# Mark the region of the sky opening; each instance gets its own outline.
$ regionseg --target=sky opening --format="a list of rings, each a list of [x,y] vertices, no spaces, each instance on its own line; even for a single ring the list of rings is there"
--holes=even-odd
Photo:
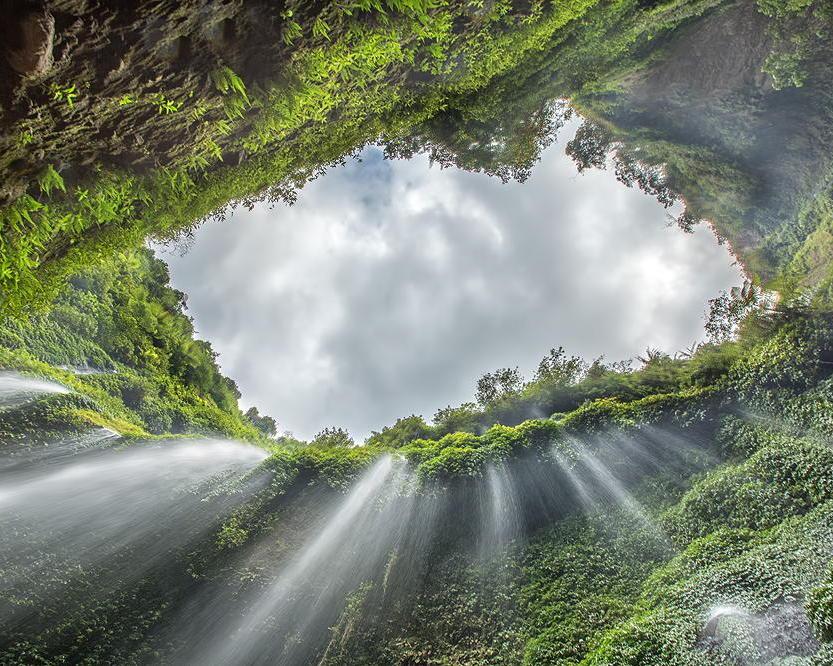
[[[221,369],[239,383],[244,408],[253,405],[278,419],[279,428],[306,440],[326,426],[345,426],[358,441],[401,416],[417,413],[429,419],[438,408],[472,399],[477,377],[500,366],[518,366],[528,377],[550,348],[559,346],[588,360],[603,355],[610,361],[635,357],[649,346],[672,353],[703,339],[703,315],[708,299],[744,281],[740,267],[704,224],[688,235],[669,225],[669,212],[649,196],[616,182],[612,170],[579,173],[563,149],[577,125],[562,128],[558,142],[547,148],[528,182],[502,184],[497,178],[434,166],[423,155],[407,161],[384,161],[378,148],[368,148],[361,156],[306,186],[293,207],[240,209],[225,220],[201,225],[187,254],[165,253],[175,286],[189,294],[188,305],[199,334],[219,352]]]

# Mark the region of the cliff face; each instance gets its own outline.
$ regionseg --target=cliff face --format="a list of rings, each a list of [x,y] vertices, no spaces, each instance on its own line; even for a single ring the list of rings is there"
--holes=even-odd
[[[711,221],[755,274],[768,282],[785,270],[816,227],[827,227],[828,219],[816,209],[830,199],[833,160],[827,148],[833,138],[833,107],[831,93],[833,44],[822,23],[826,14],[809,12],[781,23],[763,15],[755,2],[739,2],[713,11],[679,29],[642,67],[615,79],[613,97],[589,95],[586,101],[591,110],[603,104],[598,116],[612,125],[615,137],[653,162],[665,164],[671,186],[683,196],[693,214]],[[817,264],[801,268],[812,276],[791,275],[804,288],[824,290],[830,267]],[[801,63],[788,81],[778,65],[785,57],[800,56]]]
[[[90,410],[97,396],[82,397],[30,380],[0,376],[0,476],[6,490],[0,528],[0,662],[37,662],[369,664],[584,664],[623,666],[802,663],[817,666],[831,663],[830,544],[833,534],[831,434],[833,327],[828,317],[797,317],[779,321],[764,339],[750,340],[715,382],[634,401],[599,399],[559,418],[530,420],[516,427],[495,426],[478,436],[463,432],[389,448],[273,448],[269,457],[251,447],[190,439],[119,440],[103,429],[40,428],[80,401]]]
[[[453,3],[449,7],[399,0],[382,3],[226,2],[94,3],[5,4],[1,163],[5,201],[0,228],[0,298],[18,308],[52,304],[49,318],[0,326],[0,364],[52,379],[0,375],[0,663],[93,663],[554,664],[610,665],[831,663],[833,502],[833,322],[805,309],[752,318],[741,340],[703,347],[686,358],[655,357],[639,372],[600,367],[582,384],[559,386],[566,413],[464,432],[395,426],[369,446],[352,448],[269,441],[239,412],[235,386],[220,374],[209,345],[195,341],[182,294],[168,287],[164,265],[135,249],[151,234],[175,234],[234,200],[283,196],[362,143],[383,136],[394,155],[429,149],[444,160],[501,175],[524,175],[557,124],[550,101],[567,94],[597,125],[583,157],[599,166],[615,150],[617,175],[663,196],[682,195],[695,216],[711,219],[763,281],[775,275],[824,297],[833,245],[830,187],[830,50],[821,3],[791,3],[798,15],[762,14],[751,2],[620,0],[602,3]],[[270,453],[213,441],[208,448],[169,433],[249,439]],[[72,273],[77,287],[55,302],[50,295]],[[94,366],[107,372],[80,375],[58,365]],[[809,34],[798,56],[783,46]],[[97,263],[121,251],[119,268]]]
[[[293,0],[280,4],[249,2],[74,3],[10,4],[5,11],[6,47],[1,67],[0,176],[2,191],[0,265],[0,302],[9,311],[30,310],[48,300],[63,279],[102,253],[134,248],[149,235],[172,237],[232,203],[251,204],[258,199],[287,200],[308,179],[370,141],[405,136],[413,126],[432,117],[456,96],[477,92],[495,77],[512,71],[593,5],[595,0],[581,0],[568,6],[477,4],[436,5],[421,0],[314,4]]]
[[[283,67],[278,12],[267,3],[187,0],[149,3],[50,2],[42,4],[6,2],[2,21],[4,56],[0,62],[0,102],[4,111],[0,125],[0,179],[7,200],[26,188],[48,163],[58,164],[65,180],[74,183],[90,175],[94,165],[140,171],[171,163],[189,153],[213,113],[195,119],[192,114],[168,112],[165,103],[194,108],[217,93],[210,74],[221,66],[229,66],[251,85],[278,78]]]
[[[545,10],[536,4],[438,7],[396,2],[369,7],[291,2],[282,7],[261,3],[190,1],[152,4],[59,2],[39,4],[9,2],[5,10],[5,51],[0,67],[0,194],[3,198],[0,262],[1,303],[12,313],[43,307],[61,281],[100,253],[133,248],[149,235],[174,237],[235,201],[251,205],[256,199],[289,200],[306,180],[369,141],[386,141],[393,156],[431,149],[442,162],[511,177],[527,175],[541,145],[552,140],[553,123],[544,106],[565,96],[612,133],[610,140],[639,153],[635,159],[663,167],[667,188],[685,198],[692,215],[712,221],[756,275],[768,282],[800,255],[792,269],[800,286],[826,284],[828,269],[819,264],[830,236],[824,210],[830,179],[830,45],[824,2],[764,14],[754,1],[672,0],[647,8],[635,0],[601,4],[588,0]],[[825,229],[802,251],[810,233]]]

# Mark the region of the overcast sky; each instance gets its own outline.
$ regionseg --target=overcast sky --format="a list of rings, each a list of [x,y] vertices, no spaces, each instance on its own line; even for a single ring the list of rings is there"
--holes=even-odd
[[[238,381],[244,406],[255,405],[278,420],[280,428],[307,439],[329,424],[346,427],[358,439],[413,412],[430,419],[437,408],[472,399],[476,379],[486,371],[516,364],[528,375],[552,346],[589,359],[604,354],[609,361],[632,357],[651,346],[674,352],[703,337],[703,313],[708,298],[742,282],[741,271],[704,225],[691,235],[667,226],[667,212],[650,197],[619,184],[609,170],[578,173],[563,151],[571,129],[566,127],[525,184],[504,184],[485,175],[430,167],[426,157],[386,163],[377,148],[306,186],[294,207],[242,209],[225,221],[203,224],[186,256],[165,253],[175,286],[189,294],[188,305],[199,335],[212,343],[224,372]]]

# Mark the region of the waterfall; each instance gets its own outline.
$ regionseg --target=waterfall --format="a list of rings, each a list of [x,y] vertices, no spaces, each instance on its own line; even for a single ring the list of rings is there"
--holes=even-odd
[[[600,459],[579,442],[574,441],[574,446],[578,454],[580,464],[589,475],[593,482],[594,489],[605,498],[613,501],[616,505],[620,506],[646,524],[653,525],[652,521],[641,505],[626,488],[625,486]]]
[[[558,451],[554,450],[553,455],[558,465],[560,470],[566,477],[571,487],[578,499],[580,507],[586,512],[594,511],[598,506],[598,503],[594,497],[588,485],[575,470],[575,464]]]
[[[147,632],[154,649],[174,663],[295,665],[315,662],[338,651],[354,625],[349,613],[381,613],[415,603],[439,555],[461,551],[469,563],[497,575],[488,568],[538,528],[578,510],[603,516],[605,507],[621,508],[662,539],[663,535],[631,492],[643,474],[661,469],[689,471],[705,457],[696,445],[655,428],[631,433],[603,433],[584,440],[568,438],[568,448],[526,452],[515,459],[486,463],[481,476],[454,483],[422,483],[403,458],[390,454],[379,457],[341,493],[323,483],[297,484],[295,499],[278,502],[260,518],[276,521],[235,551],[210,551],[222,564],[192,581],[181,582],[182,554],[205,547],[232,511],[269,483],[269,473],[249,474],[268,454],[257,447],[215,439],[170,439],[127,444],[110,430],[95,428],[40,445],[5,446],[0,455],[0,634],[24,640],[29,632],[48,632],[59,621],[61,604],[70,610],[102,602],[150,577],[179,576],[171,607]],[[48,393],[67,392],[59,385],[4,372],[0,376],[0,405],[13,407]]]
[[[376,581],[391,556],[414,526],[415,498],[409,494],[401,494],[411,479],[403,461],[387,455],[382,457],[359,478],[288,562],[279,563],[280,569],[268,583],[256,590],[218,591],[201,602],[202,610],[197,614],[179,618],[180,632],[189,637],[177,658],[184,662],[212,664],[253,663],[303,664],[326,640],[330,628],[337,619],[346,597],[366,581]],[[237,607],[234,612],[228,612],[229,604]],[[195,640],[203,642],[195,649]]]
[[[90,600],[139,580],[147,570],[170,557],[171,553],[216,526],[217,514],[240,498],[208,498],[215,481],[244,475],[268,455],[257,447],[219,440],[181,440],[159,441],[120,446],[109,431],[101,429],[82,437],[35,449],[32,455],[0,467],[0,593],[4,599],[53,600],[72,590],[88,571],[98,570],[97,589],[88,591]],[[0,617],[0,634],[12,629],[37,611],[36,604],[16,605]],[[113,563],[127,561],[127,568]]]
[[[486,470],[485,483],[486,489],[484,501],[481,505],[481,541],[480,546],[481,556],[486,559],[498,553],[522,533],[522,522],[520,502],[512,476],[505,465],[489,465]]]
[[[68,389],[60,384],[54,382],[27,376],[15,372],[3,371],[0,374],[0,408],[10,408],[19,406],[30,401],[39,395],[43,394],[68,393]]]
[[[109,446],[119,437],[118,433],[105,428],[93,428],[77,433],[69,433],[65,435],[58,441],[50,442],[48,446],[33,446],[29,448],[18,447],[6,449],[0,457],[0,488],[4,486],[6,482],[14,483],[17,474],[27,468],[43,465],[55,465],[59,461],[88,449]]]

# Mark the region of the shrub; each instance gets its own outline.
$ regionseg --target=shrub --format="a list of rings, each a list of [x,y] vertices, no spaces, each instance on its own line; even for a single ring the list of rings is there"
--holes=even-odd
[[[808,617],[819,640],[827,642],[833,642],[833,582],[827,582],[812,589],[809,594],[805,606]]]

